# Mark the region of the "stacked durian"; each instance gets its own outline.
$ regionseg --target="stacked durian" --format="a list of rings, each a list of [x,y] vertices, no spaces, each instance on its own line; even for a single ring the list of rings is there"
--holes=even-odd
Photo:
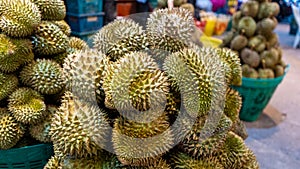
[[[70,36],[70,28],[67,23],[63,20],[66,14],[65,6],[63,0],[0,0],[0,108],[0,149],[7,149],[46,142],[50,142],[49,127],[50,129],[51,120],[59,105],[60,96],[64,92],[66,83],[63,77],[62,63],[67,54],[87,46],[84,41]]]
[[[61,100],[61,104],[53,116],[50,128],[50,137],[54,147],[55,154],[46,164],[45,169],[60,168],[85,169],[111,169],[115,168],[132,169],[160,169],[183,168],[198,169],[202,168],[251,169],[259,168],[255,155],[244,143],[247,134],[238,114],[241,106],[241,98],[235,90],[231,89],[230,85],[240,85],[242,76],[240,60],[237,54],[229,49],[205,48],[195,44],[191,40],[195,28],[192,15],[189,11],[183,8],[159,9],[149,15],[145,28],[136,21],[129,18],[117,19],[102,28],[93,38],[94,48],[81,50],[68,55],[63,64],[63,78],[66,83],[66,89]]]
[[[242,4],[240,11],[236,12],[232,17],[232,30],[225,35],[221,47],[227,47],[239,53],[240,59],[241,59],[243,76],[250,78],[272,78],[282,76],[284,72],[286,65],[282,59],[282,51],[279,44],[277,35],[274,30],[278,23],[276,19],[280,9],[278,4],[275,2],[271,2],[268,0],[250,0]]]

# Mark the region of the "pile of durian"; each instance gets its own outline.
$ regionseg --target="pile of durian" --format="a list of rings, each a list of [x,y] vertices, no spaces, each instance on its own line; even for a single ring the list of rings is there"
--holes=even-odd
[[[220,47],[227,47],[233,50],[238,52],[241,60],[242,66],[242,73],[243,77],[254,78],[272,78],[276,77],[283,76],[285,71],[286,65],[282,58],[282,50],[278,41],[278,37],[274,30],[278,23],[276,17],[279,13],[280,9],[279,5],[275,2],[271,2],[268,0],[249,0],[242,4],[240,11],[236,12],[232,17],[232,30],[225,35],[223,39],[223,42]]]
[[[21,147],[28,145],[38,144],[42,142],[51,142],[49,134],[49,130],[53,114],[57,109],[60,104],[60,99],[66,87],[66,83],[63,77],[63,70],[62,66],[64,58],[69,54],[87,47],[85,42],[75,37],[70,37],[71,30],[68,24],[64,20],[66,13],[66,9],[63,0],[0,0],[0,150]]]

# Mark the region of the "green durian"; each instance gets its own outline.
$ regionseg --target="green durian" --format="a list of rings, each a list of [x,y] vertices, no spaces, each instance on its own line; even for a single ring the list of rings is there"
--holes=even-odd
[[[238,27],[238,31],[248,37],[252,37],[254,34],[256,30],[256,26],[257,27],[255,20],[251,17],[249,16],[245,16],[243,17],[239,20]]]
[[[69,47],[72,48],[76,49],[77,50],[85,50],[89,48],[89,47],[85,41],[77,37],[71,37],[69,40]]]
[[[274,70],[275,74],[275,77],[279,77],[284,75],[285,71],[284,67],[281,65],[276,65]]]
[[[276,25],[276,23],[270,18],[265,18],[263,19],[257,23],[257,33],[261,35],[264,35],[269,33],[270,32],[271,32],[275,29]]]
[[[270,9],[272,10],[272,15],[270,16],[276,17],[280,12],[280,8],[279,4],[275,2],[271,2],[270,5],[271,5]]]
[[[15,145],[17,144],[17,143],[21,138],[25,132],[24,127],[18,122],[16,120],[8,111],[6,108],[0,108],[0,150],[3,149],[7,149],[11,148]]]
[[[52,22],[48,21],[42,21],[38,26],[35,31],[35,33],[32,37],[33,44],[34,48],[34,52],[40,55],[51,55],[58,54],[64,52],[65,52],[68,47],[68,37],[57,25]]]
[[[58,26],[67,36],[70,36],[71,34],[71,29],[67,22],[64,20],[61,20],[57,21],[51,21]]]
[[[263,66],[263,68],[274,68],[276,65],[278,61],[278,52],[274,49],[272,50],[267,50],[263,51],[260,55],[261,62]]]
[[[266,34],[264,35],[267,39],[267,49],[269,49],[273,47],[277,47],[279,43],[278,35],[276,33],[272,32],[270,34]]]
[[[23,88],[19,88],[16,90],[9,96],[8,101],[8,108],[9,110],[13,115],[16,119],[16,120],[26,124],[35,124],[43,119],[43,117],[47,114],[46,107],[43,96],[40,93],[30,88],[21,87]]]
[[[248,42],[248,40],[245,36],[241,35],[238,35],[234,37],[230,44],[230,48],[233,50],[239,51],[240,50],[247,46]]]
[[[254,68],[258,67],[260,63],[260,56],[257,52],[252,50],[248,48],[244,48],[241,52],[240,56],[242,61],[244,62],[242,63],[245,63]]]
[[[254,78],[258,78],[258,76],[259,76],[257,71],[253,68],[246,64],[245,64],[243,65],[242,66],[242,73],[243,77]]]
[[[63,169],[63,157],[53,156],[48,160],[48,161],[44,167],[43,169]]]
[[[121,117],[116,120],[114,124],[113,132],[112,137],[113,146],[116,154],[118,158],[122,164],[127,165],[133,165],[146,166],[154,162],[161,156],[172,148],[173,142],[173,135],[169,127],[168,119],[166,115],[163,115],[158,118],[148,123],[132,121]]]
[[[276,16],[278,15],[280,9],[279,5],[275,2],[262,2],[260,5],[258,15],[257,13],[257,18],[260,20],[266,18]]]
[[[18,86],[18,78],[14,75],[4,74],[0,72],[0,100],[2,100],[8,97]]]
[[[44,20],[58,20],[56,21],[62,20],[65,18],[66,14],[66,7],[63,0],[30,0],[37,5],[41,13],[43,21]]]
[[[238,92],[238,91],[235,90],[231,88],[227,88],[227,89],[225,97],[226,100],[225,101],[224,114],[231,119],[231,120],[234,124],[239,118],[239,114],[242,104],[242,99]]]
[[[266,68],[264,69],[260,69],[258,70],[259,78],[263,79],[268,78],[274,78],[275,76],[275,75],[272,69]]]
[[[122,19],[117,19],[110,23],[102,27],[96,34],[93,38],[93,48],[105,54],[110,47],[114,44],[125,38],[132,37],[135,35],[141,34],[144,32],[142,26],[141,26],[130,18],[120,18]]]
[[[38,59],[34,62],[25,66],[20,73],[20,78],[22,83],[31,87],[42,94],[56,94],[60,92],[65,86],[65,83],[63,77],[63,73],[62,69],[59,64],[51,60],[45,59]]]
[[[244,16],[249,16],[253,18],[255,18],[258,12],[259,8],[259,3],[257,1],[251,0],[252,1],[247,1],[243,3],[240,10]]]
[[[242,12],[241,11],[237,11],[237,12],[233,14],[232,19],[232,28],[237,29],[238,29],[238,25],[240,20],[242,17]]]
[[[1,0],[0,5],[1,16],[0,17],[0,28],[3,32],[9,36],[14,37],[19,37],[17,38],[26,37],[31,35],[35,32],[34,31],[41,21],[41,15],[39,10],[37,6],[30,0]]]
[[[50,129],[51,140],[52,140],[55,150],[63,155],[68,155],[72,157],[79,158],[83,158],[96,156],[101,148],[104,148],[107,140],[109,125],[107,121],[103,110],[99,109],[97,106],[80,100],[76,97],[70,92],[65,92],[65,95],[63,96],[61,105],[56,112],[52,121]]]
[[[233,31],[229,31],[229,33],[228,31],[222,39],[222,45],[221,43],[220,47],[229,47],[230,46],[230,42],[231,42],[235,35],[235,32]]]
[[[256,51],[257,52],[261,52],[265,50],[266,46],[266,38],[264,36],[260,35],[255,35],[257,36],[251,37],[248,41],[248,42],[247,46],[251,49]]]

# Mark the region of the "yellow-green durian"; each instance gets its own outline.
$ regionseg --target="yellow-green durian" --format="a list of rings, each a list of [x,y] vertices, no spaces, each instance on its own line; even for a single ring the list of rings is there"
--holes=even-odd
[[[35,29],[41,21],[41,15],[39,10],[37,6],[30,0],[1,0],[0,5],[0,14],[1,12],[0,21],[0,28],[3,32],[9,36],[21,38],[19,37],[25,37],[29,36],[33,34]]]
[[[231,119],[234,123],[238,118],[239,120],[239,114],[242,104],[242,99],[238,92],[238,91],[235,90],[231,88],[227,88],[226,94],[225,97],[225,104],[224,111],[225,115]]]
[[[32,35],[34,50],[34,52],[40,55],[52,55],[60,53],[65,52],[68,46],[68,37],[57,25],[52,22],[48,21],[42,21],[38,26],[35,31],[35,33],[33,37]]]
[[[18,79],[15,75],[5,74],[4,74],[0,72],[0,100],[2,100],[8,97],[18,86]]]
[[[57,25],[67,36],[70,36],[71,34],[71,29],[67,22],[64,20],[61,20],[57,21],[53,21],[53,23]]]
[[[16,119],[10,114],[6,108],[0,108],[0,150],[3,149],[8,149],[12,147],[17,144],[17,143],[21,138],[25,132],[24,127],[22,127],[20,123],[16,121]]]
[[[77,37],[70,37],[69,42],[69,47],[73,48],[77,50],[84,50],[89,48],[86,42],[83,40]]]
[[[64,155],[68,155],[77,158],[82,158],[96,156],[100,148],[104,148],[105,144],[106,144],[109,126],[105,116],[104,111],[100,109],[95,105],[80,100],[70,92],[66,91],[62,99],[62,103],[54,115],[50,130],[51,139],[54,145],[56,151]]]
[[[44,167],[42,168],[45,169],[63,169],[63,157],[56,156],[52,156],[48,161]]]
[[[9,110],[17,120],[23,123],[28,124],[33,124],[38,122],[42,120],[42,119],[46,114],[46,107],[43,96],[41,94],[34,90],[30,88],[23,87],[18,89],[11,94],[8,99],[8,108]]]
[[[65,18],[66,14],[66,8],[63,0],[30,0],[37,5],[41,13],[43,21],[44,20],[62,20]]]
[[[114,149],[117,156],[120,161],[125,165],[137,165],[146,166],[152,163],[165,153],[169,151],[172,147],[173,143],[173,134],[169,128],[169,124],[167,120],[167,116],[163,115],[162,116],[153,121],[147,123],[143,122],[138,122],[126,119],[122,117],[118,118],[115,122],[113,130],[112,139]]]
[[[56,94],[60,92],[65,86],[65,84],[64,80],[62,76],[63,72],[62,69],[59,64],[51,60],[45,59],[38,59],[34,62],[25,66],[20,73],[20,78],[23,84],[27,85],[31,87],[42,94]]]
[[[102,27],[96,34],[93,39],[93,48],[103,53],[107,53],[107,51],[111,46],[111,45],[116,43],[122,39],[139,34],[143,33],[144,32],[142,26],[141,26],[133,20],[129,18],[120,18],[122,19],[117,19],[110,23]]]

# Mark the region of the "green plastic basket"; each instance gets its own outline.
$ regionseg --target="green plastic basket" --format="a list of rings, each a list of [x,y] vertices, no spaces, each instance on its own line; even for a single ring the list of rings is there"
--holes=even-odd
[[[282,76],[276,78],[268,79],[259,79],[247,78],[243,77],[242,80],[242,85],[240,86],[231,86],[239,92],[242,98],[242,106],[239,117],[242,120],[250,122],[257,120],[270,100],[277,87],[281,82],[285,76],[289,68],[289,64],[285,70],[285,74]]]
[[[0,169],[43,169],[43,168],[48,161],[50,157],[54,154],[53,151],[53,146],[50,144],[37,144],[39,145],[27,146],[19,148],[15,148],[6,150],[0,150]]]

